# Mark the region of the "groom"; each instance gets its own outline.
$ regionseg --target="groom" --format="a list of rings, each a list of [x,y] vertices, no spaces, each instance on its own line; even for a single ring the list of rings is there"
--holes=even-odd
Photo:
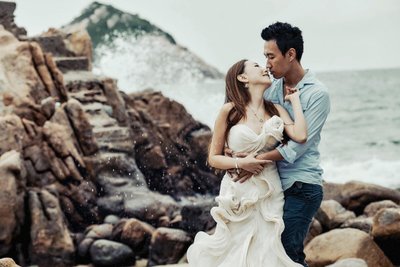
[[[261,36],[264,41],[264,54],[267,60],[267,67],[275,79],[272,85],[265,93],[265,98],[284,107],[293,119],[294,116],[291,104],[285,101],[286,87],[299,89],[300,98],[308,129],[308,138],[306,143],[300,144],[290,140],[287,144],[279,147],[272,151],[257,156],[256,158],[277,161],[277,165],[280,176],[285,198],[283,219],[285,224],[285,229],[281,236],[283,245],[289,257],[296,262],[306,266],[303,243],[313,217],[320,206],[323,197],[322,182],[322,176],[323,171],[319,165],[320,155],[318,148],[321,139],[320,134],[330,110],[330,101],[327,89],[315,76],[310,70],[305,70],[300,63],[303,51],[303,40],[301,30],[286,23],[277,22],[263,29]],[[236,180],[243,182],[249,178],[248,173],[244,172]]]

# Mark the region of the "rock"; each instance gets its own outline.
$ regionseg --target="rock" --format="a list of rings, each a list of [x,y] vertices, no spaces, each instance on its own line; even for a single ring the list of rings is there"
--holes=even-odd
[[[135,257],[131,249],[127,246],[123,244],[112,241],[106,240],[96,240],[91,246],[90,251],[91,258],[93,262],[96,266],[119,266],[134,265],[135,261]]]
[[[70,120],[78,141],[83,152],[85,156],[91,155],[98,151],[98,146],[94,139],[93,134],[92,127],[89,122],[88,118],[83,109],[81,104],[76,99],[69,99],[65,108],[67,113]]]
[[[93,225],[87,228],[87,231],[86,238],[99,239],[110,239],[111,236],[113,231],[113,226],[110,224],[102,224],[100,225]]]
[[[312,222],[311,223],[310,228],[308,232],[304,241],[304,245],[308,244],[313,238],[321,234],[323,231],[321,224],[317,219],[313,218]]]
[[[31,190],[29,193],[29,208],[31,212],[31,224],[30,235],[31,239],[30,250],[30,257],[33,263],[46,267],[57,266],[70,266],[74,261],[75,250],[73,242],[65,222],[64,217],[59,204],[58,198],[50,193],[46,190],[41,190],[37,192]]]
[[[20,266],[16,264],[14,260],[11,258],[4,258],[0,259],[0,267],[20,267]]]
[[[369,266],[380,267],[394,267],[393,265],[383,252],[367,233],[357,229],[347,228],[349,229],[335,229],[320,235],[311,240],[306,246],[305,249],[306,259],[309,265],[315,267],[323,267],[327,265],[335,263],[338,260],[348,258],[359,258],[364,260]]]
[[[130,219],[126,220],[121,220],[115,227],[113,233],[113,240],[118,241],[127,245],[131,248],[136,255],[144,257],[148,255],[148,247],[150,244],[151,237],[155,230],[152,226],[144,222],[142,222],[136,219]]]
[[[368,217],[372,217],[376,215],[381,209],[392,208],[399,208],[400,206],[392,201],[390,200],[383,200],[381,201],[373,202],[366,206],[364,210],[364,214]]]
[[[0,257],[8,253],[12,247],[14,239],[20,232],[25,216],[24,212],[25,180],[25,176],[26,174],[19,153],[13,150],[1,155],[0,160],[0,226]]]
[[[24,125],[19,117],[15,115],[8,115],[6,116],[0,117],[0,155],[1,155],[8,151],[13,150],[20,152],[23,150],[23,145],[25,141],[28,137],[24,129]]]
[[[315,216],[325,230],[329,230],[338,227],[347,220],[351,219],[356,217],[354,212],[348,211],[341,205],[335,200],[323,200],[321,205]]]
[[[200,231],[207,231],[213,228],[216,224],[210,213],[211,208],[218,205],[213,199],[203,199],[199,197],[194,203],[184,205],[181,210],[182,220],[180,227],[184,230],[190,232],[188,233],[194,234]]]
[[[86,238],[80,242],[78,246],[78,255],[83,258],[88,260],[90,248],[93,243],[95,240],[91,238]]]
[[[187,249],[193,241],[191,237],[185,232],[181,230],[165,228],[161,227],[156,230],[153,234],[151,241],[148,266],[171,264],[177,263],[182,257],[185,253]]]
[[[352,218],[344,222],[340,227],[343,228],[353,228],[361,230],[369,234],[372,228],[373,220],[374,219],[370,217],[360,216],[356,218]]]
[[[124,200],[122,196],[116,195],[111,195],[113,196],[108,196],[99,198],[97,199],[97,203],[99,210],[100,213],[104,215],[113,214],[119,214],[123,213],[124,209]]]
[[[47,98],[42,100],[41,103],[41,107],[43,114],[47,117],[45,118],[50,119],[53,114],[54,114],[55,110],[55,102],[54,98],[50,97]]]
[[[117,216],[113,215],[109,215],[105,217],[104,222],[105,223],[113,225],[116,225],[120,220],[121,219]]]
[[[360,259],[353,258],[349,258],[347,259],[343,259],[338,261],[333,264],[326,266],[327,267],[368,267],[367,263],[364,260]]]
[[[51,75],[47,67],[43,53],[41,47],[35,42],[30,42],[30,47],[34,64],[41,79],[46,88],[49,95],[59,100],[58,92],[54,83]]]
[[[125,200],[125,207],[124,212],[127,217],[133,217],[156,226],[159,221],[159,218],[163,216],[171,216],[178,208],[178,204],[169,196],[159,194],[154,192],[149,191],[145,191],[141,192],[137,191],[131,193],[131,199]]]
[[[88,225],[97,224],[101,221],[96,201],[97,199],[97,191],[96,187],[92,182],[88,181],[82,181],[77,184],[73,183],[69,183],[67,187],[59,183],[55,183],[56,190],[59,194],[60,201],[62,205],[65,214],[70,224],[70,227],[75,231],[81,231],[87,228]]]
[[[392,262],[392,263],[396,265],[400,265],[400,256],[399,252],[400,242],[400,208],[389,208],[385,209],[381,209],[374,217],[373,220],[373,224],[371,233],[375,241],[385,253]]]
[[[399,191],[372,184],[365,183],[363,182],[354,181],[344,184],[324,183],[324,200],[334,199],[347,209],[353,211],[358,215],[362,214],[365,207],[372,202],[375,202],[383,200],[391,200],[396,203],[400,203],[400,193]]]

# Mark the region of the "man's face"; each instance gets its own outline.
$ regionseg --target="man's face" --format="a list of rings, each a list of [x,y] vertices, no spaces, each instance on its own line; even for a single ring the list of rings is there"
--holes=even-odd
[[[269,70],[273,76],[273,77],[277,79],[281,78],[285,76],[289,69],[289,58],[282,54],[277,45],[275,40],[269,40],[271,41],[266,41],[264,45],[264,54],[266,58],[267,62],[266,66]]]

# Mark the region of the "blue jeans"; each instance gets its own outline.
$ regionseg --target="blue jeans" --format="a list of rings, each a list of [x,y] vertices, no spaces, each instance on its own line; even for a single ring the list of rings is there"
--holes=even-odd
[[[294,261],[306,267],[309,267],[305,261],[304,247],[303,243],[309,229],[309,227],[313,217],[319,208],[323,197],[323,190],[320,185],[303,183],[301,182],[295,182],[292,187],[284,191],[285,201],[283,219],[285,224],[285,228],[281,236],[282,242],[288,256]]]

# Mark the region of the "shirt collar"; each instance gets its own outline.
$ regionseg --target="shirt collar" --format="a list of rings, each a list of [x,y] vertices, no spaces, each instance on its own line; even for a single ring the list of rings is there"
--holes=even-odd
[[[313,72],[308,69],[305,70],[305,75],[303,77],[296,86],[296,89],[297,87],[300,91],[305,85],[311,85],[315,83],[315,76]]]

